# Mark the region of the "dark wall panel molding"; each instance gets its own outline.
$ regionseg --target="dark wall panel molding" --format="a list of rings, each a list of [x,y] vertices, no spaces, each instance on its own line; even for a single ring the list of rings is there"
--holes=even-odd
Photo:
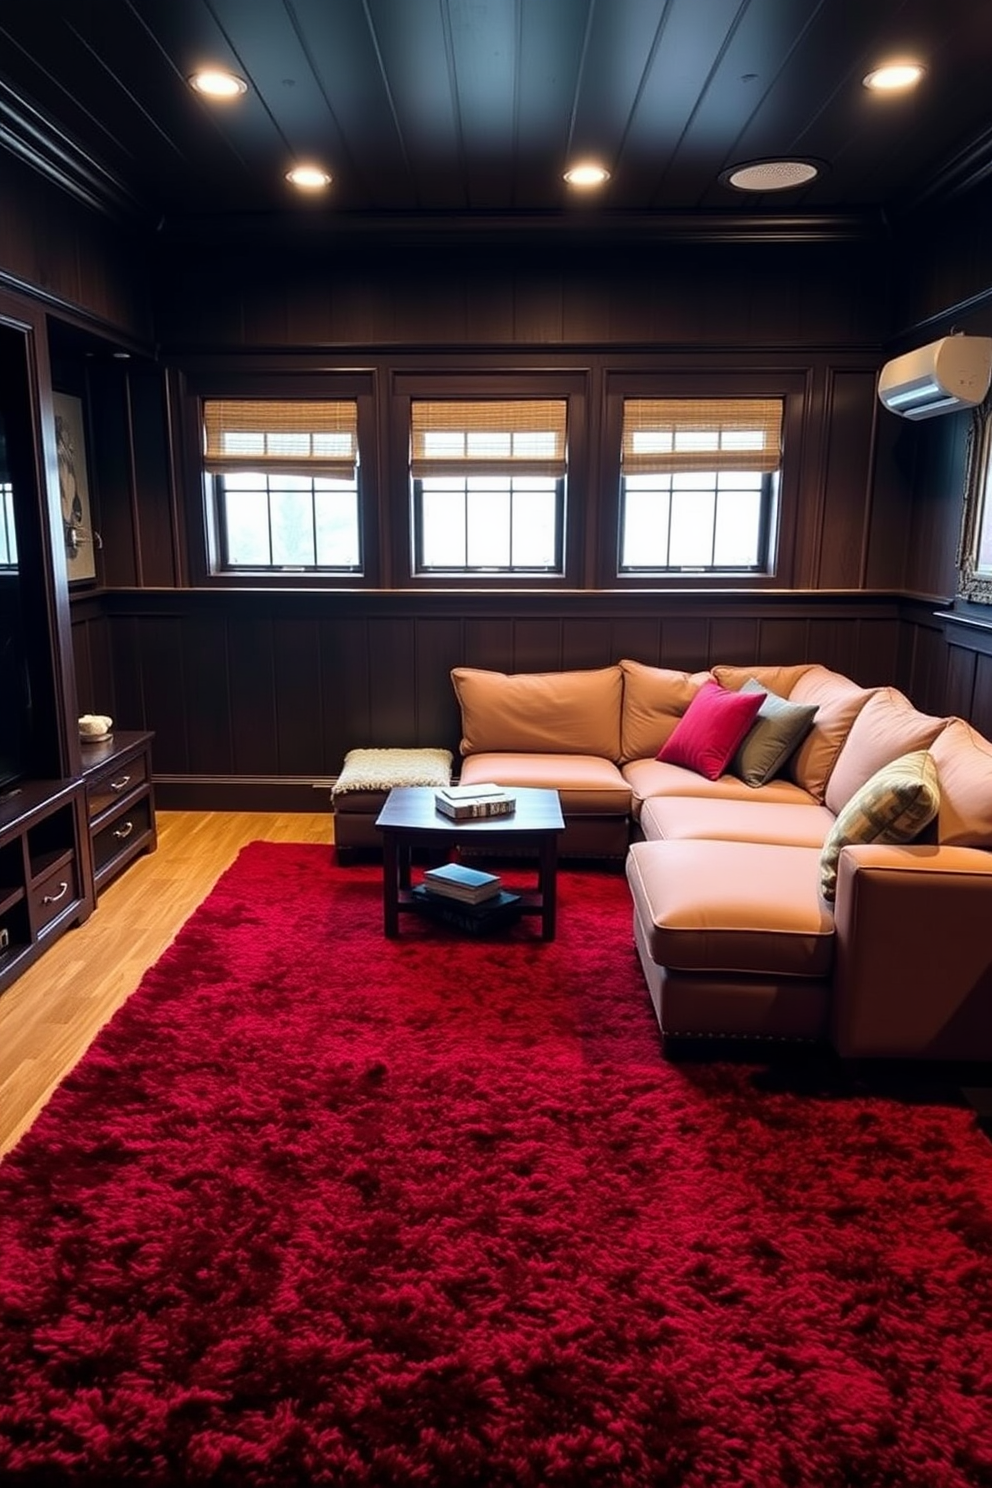
[[[896,596],[798,592],[751,596],[733,593],[520,595],[273,592],[121,591],[102,596],[115,693],[107,709],[121,727],[155,729],[155,770],[174,782],[318,781],[333,778],[351,747],[459,746],[459,717],[448,673],[457,664],[513,672],[599,667],[626,657],[653,665],[694,670],[718,663],[819,661],[871,686],[900,680],[902,656],[900,600]],[[93,657],[97,621],[80,619],[92,638],[83,655]]]

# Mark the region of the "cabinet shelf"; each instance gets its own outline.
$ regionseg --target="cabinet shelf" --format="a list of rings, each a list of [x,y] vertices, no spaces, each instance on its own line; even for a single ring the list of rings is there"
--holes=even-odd
[[[0,864],[4,876],[0,889],[0,991],[10,984],[66,928],[87,918],[93,907],[94,896],[85,853],[85,790],[83,781],[25,781],[0,802]]]
[[[24,899],[25,895],[25,888],[21,885],[11,888],[0,888],[0,919],[4,916],[7,912]]]
[[[55,850],[31,856],[30,867],[30,883],[34,885],[44,880],[58,869],[66,866],[75,859],[75,846],[70,846],[60,851]]]

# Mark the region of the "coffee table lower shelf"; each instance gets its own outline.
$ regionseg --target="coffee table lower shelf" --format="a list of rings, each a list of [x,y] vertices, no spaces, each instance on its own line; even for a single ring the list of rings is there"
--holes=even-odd
[[[491,899],[476,905],[467,904],[452,897],[447,898],[431,893],[422,885],[417,885],[408,892],[400,891],[400,904],[415,910],[428,918],[468,934],[482,936],[501,931],[516,923],[524,910],[524,894],[503,890]]]

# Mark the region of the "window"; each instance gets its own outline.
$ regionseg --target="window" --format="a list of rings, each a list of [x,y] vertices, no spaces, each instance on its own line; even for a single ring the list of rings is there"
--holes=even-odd
[[[11,482],[0,480],[0,568],[7,569],[16,568],[18,560],[17,554],[16,531],[13,506],[13,487]]]
[[[992,604],[992,400],[988,399],[973,410],[968,434],[963,521],[958,557],[959,582],[958,591],[961,597],[975,603]]]
[[[532,400],[502,401],[413,401],[411,408],[411,472],[413,507],[413,566],[415,575],[510,575],[561,574],[563,570],[566,452],[566,400]]]
[[[783,411],[782,399],[624,399],[623,419],[619,559],[619,573],[764,573],[770,570],[777,500]]]
[[[358,472],[357,402],[353,401],[207,400],[204,404],[204,467],[213,488],[216,527],[215,566],[218,571],[263,570],[360,574],[362,570]]]

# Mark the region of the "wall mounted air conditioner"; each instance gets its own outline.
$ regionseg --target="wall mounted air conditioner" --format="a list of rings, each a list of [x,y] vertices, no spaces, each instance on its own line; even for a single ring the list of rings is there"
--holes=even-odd
[[[954,335],[946,337],[894,359],[883,367],[879,377],[878,396],[883,405],[892,412],[913,420],[921,420],[940,414],[973,407],[982,402],[989,388],[992,377],[992,337]]]

